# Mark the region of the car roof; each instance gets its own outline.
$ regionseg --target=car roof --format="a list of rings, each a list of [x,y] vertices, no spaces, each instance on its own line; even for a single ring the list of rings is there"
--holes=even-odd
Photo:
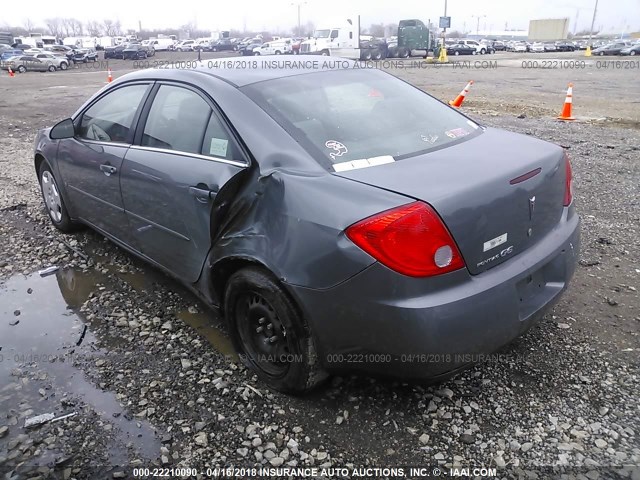
[[[248,60],[244,57],[227,57],[202,61],[196,68],[180,69],[146,69],[130,73],[120,78],[134,79],[153,78],[171,80],[187,80],[189,72],[195,72],[220,79],[236,87],[241,87],[258,82],[321,72],[352,69],[356,62],[352,60],[336,57],[327,58],[315,55],[298,55],[291,59],[283,59],[277,58],[254,60]],[[150,76],[149,72],[154,72]]]

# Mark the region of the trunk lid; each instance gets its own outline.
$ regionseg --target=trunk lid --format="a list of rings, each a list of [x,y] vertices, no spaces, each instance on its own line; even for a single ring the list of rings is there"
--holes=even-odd
[[[430,204],[438,213],[456,241],[470,273],[478,274],[513,258],[533,245],[555,227],[562,217],[565,185],[564,153],[562,147],[524,135],[488,128],[482,133],[456,145],[421,155],[377,166],[343,171],[335,174],[343,177],[405,195]]]

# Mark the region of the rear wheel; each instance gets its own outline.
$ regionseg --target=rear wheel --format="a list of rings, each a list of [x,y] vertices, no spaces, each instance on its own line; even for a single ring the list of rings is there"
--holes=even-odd
[[[329,51],[325,49],[326,50],[322,50],[321,53],[322,56],[329,56]]]
[[[631,49],[630,54],[632,56],[636,55],[636,53],[633,49],[632,51]]]
[[[454,53],[454,55],[459,56],[460,54],[460,52],[456,50]]]
[[[486,54],[486,49],[482,48],[480,51],[481,56],[482,55]]]
[[[286,393],[301,393],[312,388],[325,378],[326,374],[320,367],[309,327],[296,306],[274,277],[264,270],[256,267],[248,267],[240,270],[232,275],[226,285],[224,306],[233,341],[243,363],[257,373],[260,379],[273,389]]]
[[[48,164],[43,160],[39,170],[39,180],[44,201],[47,212],[54,226],[63,232],[71,232],[77,228],[77,224],[71,221],[69,216],[63,199],[54,176]]]
[[[281,55],[282,53],[281,51],[277,50],[275,51],[275,55]]]
[[[49,73],[50,72],[54,72],[56,71],[56,67],[54,65],[50,65],[48,68]]]
[[[68,64],[66,62],[62,62],[60,65],[60,69],[62,70],[66,70],[68,68]]]
[[[371,56],[372,59],[377,61],[381,59],[382,57],[382,53],[378,50],[374,50]]]

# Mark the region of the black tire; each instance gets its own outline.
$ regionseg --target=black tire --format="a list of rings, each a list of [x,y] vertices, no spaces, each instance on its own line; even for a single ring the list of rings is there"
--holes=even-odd
[[[482,55],[486,54],[486,49],[482,48],[480,51],[481,56]]]
[[[54,65],[50,65],[48,68],[49,73],[50,72],[54,72],[56,71],[56,67]]]
[[[260,379],[273,389],[285,393],[304,393],[317,385],[328,376],[320,366],[312,337],[308,325],[296,305],[274,277],[263,269],[255,267],[249,267],[240,270],[232,275],[226,285],[224,302],[225,314],[234,344],[243,363],[257,374]],[[290,356],[295,356],[295,360],[286,359]]]
[[[38,180],[40,184],[41,191],[47,212],[52,223],[57,229],[65,233],[73,232],[78,229],[79,225],[72,221],[68,213],[64,199],[57,185],[57,181],[51,169],[47,163],[43,161],[39,169],[38,176]],[[46,187],[43,183],[43,176],[47,171],[53,181],[53,185],[57,191],[60,198],[60,207],[59,211],[60,215],[60,219],[55,219],[51,210],[47,207],[47,203],[45,191]]]
[[[460,54],[460,53],[457,49],[454,53],[455,56],[459,56]]]
[[[403,58],[404,59],[409,58],[410,54],[410,53],[409,49],[405,48],[403,48],[399,50],[398,53],[399,58]]]
[[[65,62],[61,62],[60,67],[61,70],[66,70],[68,68],[68,64]]]
[[[377,49],[373,51],[371,55],[371,59],[375,61],[381,60],[382,56],[382,53],[378,50]]]
[[[21,65],[17,68],[17,72],[21,73],[25,73],[27,70],[25,66]]]
[[[259,56],[261,55],[260,52],[256,52],[258,51],[254,52],[253,53],[254,56]]]
[[[275,53],[275,55],[281,55],[282,53],[280,50],[276,50]]]
[[[366,61],[367,61],[371,60],[372,56],[371,50],[367,49],[365,49],[361,56],[361,60]]]
[[[330,56],[330,52],[326,49],[321,51],[321,56]]]
[[[631,50],[630,53],[631,56],[635,56],[636,54],[637,53],[633,50]]]

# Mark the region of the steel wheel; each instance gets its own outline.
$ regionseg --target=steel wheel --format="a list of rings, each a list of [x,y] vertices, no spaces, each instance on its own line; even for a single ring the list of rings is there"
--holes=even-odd
[[[278,376],[285,374],[289,367],[287,356],[291,351],[288,342],[286,330],[274,309],[261,294],[254,292],[246,292],[239,296],[235,309],[236,317],[240,338],[246,349],[246,354],[253,358],[255,363],[269,375]]]
[[[62,202],[58,188],[54,178],[51,172],[46,170],[42,173],[41,182],[41,187],[47,210],[52,219],[55,223],[59,223],[62,219]]]

